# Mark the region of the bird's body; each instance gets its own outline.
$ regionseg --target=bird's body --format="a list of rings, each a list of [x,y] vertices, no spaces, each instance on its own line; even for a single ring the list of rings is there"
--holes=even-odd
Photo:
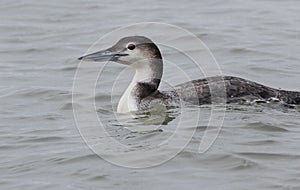
[[[168,92],[159,91],[158,89],[163,72],[163,60],[160,52],[157,46],[148,38],[141,36],[132,36],[123,38],[110,48],[106,50],[101,51],[81,57],[80,60],[97,61],[113,61],[133,67],[136,71],[132,81],[120,99],[117,110],[119,112],[128,112],[148,109],[153,104],[174,105],[179,104],[180,100],[199,105],[204,104],[209,104],[214,103],[214,100],[221,100],[225,103],[237,103],[250,102],[256,100],[264,100],[275,99],[290,104],[300,104],[300,92],[280,90],[265,86],[242,78],[230,76],[218,76],[195,80],[180,84],[174,87],[174,89]],[[211,89],[223,89],[218,93],[212,93]]]
[[[210,86],[216,86],[219,84],[225,85],[225,91],[226,103],[237,103],[252,102],[256,100],[266,101],[278,99],[276,100],[282,101],[288,104],[300,104],[300,92],[280,90],[276,89],[248,80],[237,77],[231,76],[218,76],[214,77],[210,77],[202,79],[194,80],[187,83],[192,83],[197,93],[197,97],[186,97],[185,101],[191,102],[195,102],[194,100],[200,104],[208,104],[212,103],[211,98]],[[184,98],[185,91],[189,91],[184,83],[179,85],[175,86],[176,92]]]

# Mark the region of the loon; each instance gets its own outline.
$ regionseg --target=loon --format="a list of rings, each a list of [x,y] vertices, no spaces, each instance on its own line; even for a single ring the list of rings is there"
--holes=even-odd
[[[216,76],[190,81],[182,84],[176,85],[172,91],[167,92],[159,91],[158,89],[163,73],[163,59],[160,50],[154,42],[148,38],[143,36],[129,36],[121,39],[114,45],[110,48],[79,57],[78,60],[100,62],[111,61],[130,66],[136,70],[135,74],[130,84],[122,96],[118,103],[117,112],[124,113],[134,111],[147,110],[153,102],[165,105],[172,105],[177,104],[180,99],[190,103],[199,105],[212,103],[210,88],[210,85],[216,85],[221,84],[225,85],[225,93],[226,103],[239,103],[257,100],[262,100],[275,99],[284,103],[297,105],[300,104],[300,92],[282,90],[273,88],[244,79],[232,76]],[[197,93],[190,93],[194,90]]]

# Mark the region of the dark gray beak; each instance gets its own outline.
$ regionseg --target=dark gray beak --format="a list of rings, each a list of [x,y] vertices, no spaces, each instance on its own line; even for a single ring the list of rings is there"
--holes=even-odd
[[[118,58],[122,56],[126,56],[129,55],[125,53],[112,51],[110,47],[109,49],[103,50],[90,54],[82,56],[83,57],[78,58],[78,60],[91,61],[99,62],[110,61],[114,61],[118,60]]]

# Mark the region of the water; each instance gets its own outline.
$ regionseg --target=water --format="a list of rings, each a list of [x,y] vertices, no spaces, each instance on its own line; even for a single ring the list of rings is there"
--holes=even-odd
[[[270,105],[238,106],[231,106],[227,108],[224,124],[220,134],[211,148],[204,154],[196,153],[207,122],[204,115],[190,143],[177,157],[160,166],[146,169],[131,169],[115,166],[105,161],[93,153],[84,142],[77,129],[73,118],[71,93],[74,74],[79,62],[75,59],[83,54],[88,47],[101,36],[120,26],[137,22],[153,21],[174,24],[193,32],[205,42],[214,54],[224,74],[239,76],[274,87],[299,91],[299,77],[300,17],[299,12],[300,2],[295,0],[283,1],[256,0],[247,2],[238,0],[226,1],[190,1],[182,2],[152,1],[147,3],[140,1],[79,1],[75,0],[53,1],[16,1],[12,0],[0,2],[1,27],[0,32],[0,52],[1,56],[0,67],[0,100],[1,106],[0,115],[1,119],[0,136],[0,189],[166,189],[300,189],[300,147],[300,116],[298,111]],[[132,134],[113,123],[108,130],[126,143],[139,144],[152,144],[170,134],[175,119],[156,132],[149,134]],[[98,116],[113,121],[112,112],[108,109],[110,98],[106,92],[109,86],[97,88],[96,102],[105,106],[98,109]],[[113,65],[107,69],[112,73],[120,71],[121,66]],[[196,77],[198,73],[194,73],[192,77]]]

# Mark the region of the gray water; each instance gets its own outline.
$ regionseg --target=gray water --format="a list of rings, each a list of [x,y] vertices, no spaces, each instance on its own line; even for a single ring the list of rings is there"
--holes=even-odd
[[[44,1],[30,0],[26,1],[6,0],[0,2],[0,56],[0,101],[1,105],[0,116],[0,189],[73,189],[242,189],[300,189],[300,115],[298,109],[289,109],[275,105],[231,106],[227,108],[225,119],[222,129],[215,143],[205,154],[198,154],[197,149],[201,140],[201,136],[205,130],[205,116],[200,122],[195,135],[185,149],[173,159],[161,165],[145,169],[130,169],[113,165],[97,156],[84,142],[75,125],[72,108],[72,84],[76,69],[79,63],[76,58],[82,55],[94,41],[105,34],[121,26],[138,22],[162,22],[176,25],[191,31],[205,42],[216,58],[224,74],[243,77],[273,87],[300,91],[299,83],[300,49],[300,2],[296,0],[279,1],[263,0],[243,1],[239,0],[223,1],[189,1],[181,2],[152,0],[148,2],[138,1],[96,1],[62,0]],[[122,126],[114,125],[109,130],[123,140],[130,136],[130,143],[154,143],[169,134],[172,127],[172,120],[170,124],[164,125],[159,133],[133,135],[122,130]],[[108,120],[113,119],[113,114],[108,108],[110,98],[106,92],[109,87],[105,85],[97,88],[96,104],[107,105],[98,110],[99,117],[104,117]],[[116,64],[109,67],[111,73],[118,72],[120,67]]]

